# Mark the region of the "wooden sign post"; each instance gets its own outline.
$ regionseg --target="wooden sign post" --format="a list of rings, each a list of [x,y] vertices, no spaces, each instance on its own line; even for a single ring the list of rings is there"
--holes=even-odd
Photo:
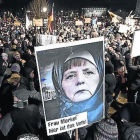
[[[79,128],[75,129],[75,140],[78,140],[78,129]]]

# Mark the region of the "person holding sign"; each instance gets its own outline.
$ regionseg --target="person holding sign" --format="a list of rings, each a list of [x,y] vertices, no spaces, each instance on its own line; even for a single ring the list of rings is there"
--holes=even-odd
[[[77,50],[72,52],[65,60],[58,60],[58,61],[54,63],[52,77],[54,86],[56,91],[60,98],[61,102],[60,111],[61,109],[61,118],[77,114],[83,112],[87,112],[88,124],[92,123],[103,118],[103,84],[103,72],[104,74],[103,67],[103,61],[99,55],[97,59],[94,59],[93,57],[88,51],[84,50]]]

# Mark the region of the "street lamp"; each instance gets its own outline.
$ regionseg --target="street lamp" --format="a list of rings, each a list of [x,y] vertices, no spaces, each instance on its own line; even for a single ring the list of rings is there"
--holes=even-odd
[[[43,12],[46,12],[47,10],[47,8],[45,7],[43,7]]]
[[[62,15],[63,17],[63,10],[61,10]]]

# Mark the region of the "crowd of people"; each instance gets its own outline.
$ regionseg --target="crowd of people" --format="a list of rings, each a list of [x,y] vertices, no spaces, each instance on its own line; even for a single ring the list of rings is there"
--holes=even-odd
[[[57,43],[70,42],[103,36],[104,36],[105,64],[105,94],[106,98],[105,103],[105,119],[88,127],[79,129],[79,140],[116,140],[118,139],[123,140],[136,140],[140,139],[140,63],[140,56],[133,58],[130,53],[132,47],[133,35],[134,31],[140,29],[140,23],[137,21],[133,27],[126,33],[119,33],[119,24],[125,24],[123,19],[116,23],[112,22],[110,17],[103,17],[100,21],[101,24],[86,24],[78,26],[75,25],[75,20],[69,21],[57,22],[53,34],[57,36]],[[20,26],[15,26],[13,22],[6,20],[0,19],[0,140],[16,140],[20,135],[27,134],[35,134],[40,140],[66,140],[75,139],[73,134],[71,138],[67,132],[52,136],[47,136],[46,131],[44,118],[40,115],[41,97],[37,67],[35,58],[34,47],[39,45],[37,38],[37,34],[47,34],[46,28],[31,27],[27,30],[24,23]],[[124,97],[128,100],[126,104],[119,104],[117,100],[120,93]],[[116,109],[116,113],[110,115],[109,111],[110,105]]]

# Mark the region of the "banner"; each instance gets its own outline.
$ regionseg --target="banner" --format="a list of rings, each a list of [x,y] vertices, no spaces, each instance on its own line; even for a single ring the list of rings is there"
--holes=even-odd
[[[43,46],[50,44],[55,44],[56,42],[56,36],[52,35],[41,35],[40,33],[39,38],[39,44]]]
[[[87,18],[94,16],[92,15],[97,15],[99,17],[105,16],[106,14],[107,8],[102,7],[98,8],[96,7],[92,7],[94,8],[82,8],[82,12],[84,13],[84,17],[89,17]]]
[[[119,31],[117,32],[123,33],[127,33],[128,29],[129,30],[131,29],[126,25],[120,24]]]
[[[43,19],[33,19],[33,25],[36,26],[43,26]]]
[[[140,46],[139,48],[140,40],[140,31],[135,31],[134,33],[132,46],[131,53],[132,58],[133,57],[140,56],[140,50],[139,52]]]
[[[91,23],[91,18],[85,18],[85,23]]]
[[[14,21],[14,25],[17,26],[21,26],[21,22],[17,21]]]
[[[83,25],[83,22],[81,21],[76,21],[75,24],[77,26]]]
[[[112,19],[112,22],[116,23],[120,21],[120,20],[123,18],[117,15],[112,12],[108,11],[109,14]]]
[[[47,135],[52,135],[64,132],[85,126],[99,121],[104,118],[104,111],[105,101],[104,94],[105,96],[104,89],[104,60],[103,56],[104,52],[104,37],[97,38],[78,41],[67,43],[53,44],[45,46],[35,47],[35,53],[37,65],[40,84],[42,100],[44,112],[45,120],[47,131]],[[49,95],[50,98],[48,98],[48,93]]]

